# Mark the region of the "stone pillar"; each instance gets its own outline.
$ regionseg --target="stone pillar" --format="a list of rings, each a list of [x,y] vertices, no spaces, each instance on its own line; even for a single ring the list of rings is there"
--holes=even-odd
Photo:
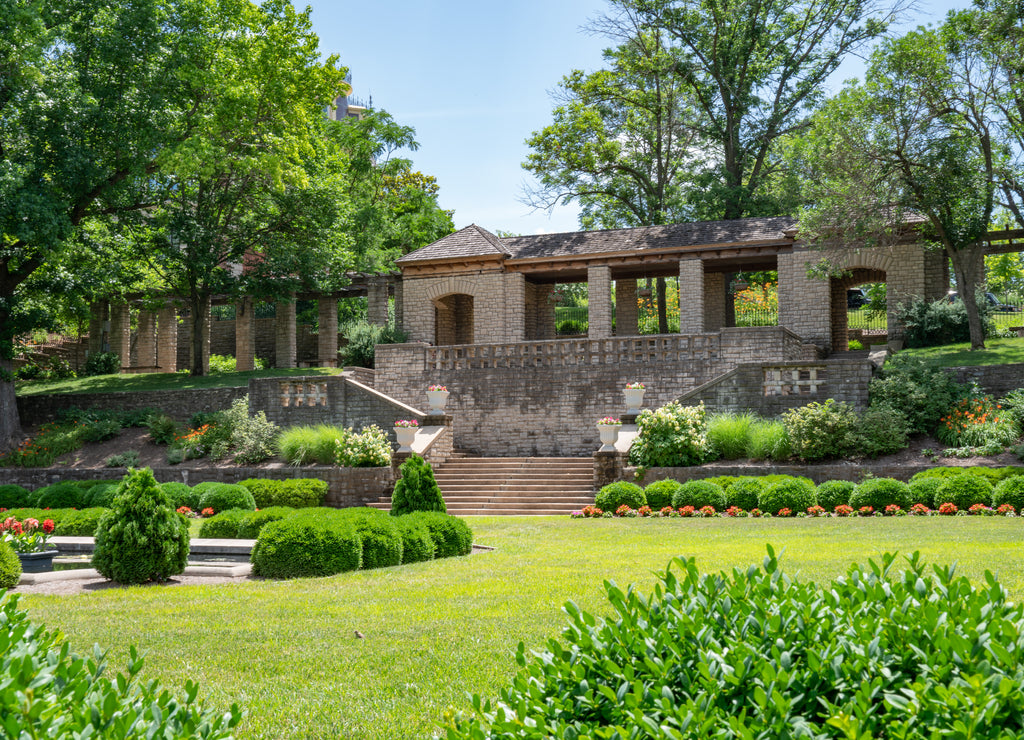
[[[556,334],[554,288],[554,284],[536,285],[536,311],[535,318],[536,338],[542,340],[550,340],[555,338]]]
[[[723,272],[704,272],[704,330],[710,332],[719,331],[726,323],[726,285]]]
[[[153,311],[141,310],[138,317],[137,334],[137,363],[139,367],[151,369],[156,367],[156,356],[157,352],[156,335],[157,316]]]
[[[177,312],[174,306],[169,306],[160,310],[157,317],[158,327],[157,332],[157,365],[159,372],[168,373],[173,373],[177,371],[177,355],[178,333]]]
[[[680,260],[679,268],[680,329],[680,334],[699,334],[705,332],[705,319],[704,270],[703,261],[699,258],[688,258]]]
[[[115,303],[110,305],[110,351],[118,355],[121,369],[124,370],[130,368],[130,320],[129,305],[122,303]]]
[[[381,275],[368,278],[368,320],[370,324],[381,326],[388,326],[388,290],[387,279]]]
[[[108,304],[104,299],[90,304],[89,335],[87,350],[89,355],[96,354],[103,351],[104,343],[104,324],[107,319],[108,313]]]
[[[276,307],[275,334],[276,352],[276,368],[296,368],[296,306],[293,296],[291,300],[277,302]]]
[[[235,348],[236,370],[247,372],[255,369],[255,301],[250,297],[246,297],[235,304]]]
[[[593,266],[588,268],[588,338],[604,338],[612,336],[611,270],[609,266]]]
[[[338,300],[331,298],[319,298],[318,303],[318,363],[320,367],[338,367]]]
[[[808,263],[818,260],[817,253],[802,250],[778,255],[778,283],[779,325],[788,329],[806,341],[813,343],[827,352],[831,346],[831,293],[829,280],[809,277],[807,273]]]
[[[616,293],[616,321],[615,334],[619,336],[635,336],[639,334],[638,321],[637,286],[636,279],[620,279],[615,281]]]
[[[396,329],[400,331],[405,331],[404,288],[402,277],[396,278],[394,289],[394,301],[395,323]]]
[[[593,455],[594,471],[594,488],[597,492],[604,486],[623,479],[623,456],[617,451],[595,451]]]

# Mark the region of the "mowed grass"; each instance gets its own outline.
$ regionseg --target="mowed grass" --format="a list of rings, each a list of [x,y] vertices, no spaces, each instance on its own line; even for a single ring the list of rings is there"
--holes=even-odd
[[[447,708],[466,709],[468,691],[494,697],[515,671],[514,654],[519,641],[536,650],[564,626],[561,604],[570,599],[599,616],[609,614],[601,584],[606,578],[650,591],[654,576],[674,556],[693,556],[703,572],[760,564],[768,542],[782,553],[786,573],[821,582],[842,574],[852,561],[863,562],[887,551],[920,552],[932,563],[959,561],[962,574],[979,581],[986,568],[993,569],[1016,600],[1024,596],[1024,519],[965,517],[907,518],[893,519],[657,519],[571,520],[567,518],[471,518],[476,542],[496,547],[495,552],[321,579],[173,587],[133,587],[65,597],[28,595],[21,597],[33,617],[65,632],[76,651],[88,651],[94,643],[109,649],[112,667],[120,669],[132,642],[148,654],[144,673],[179,691],[187,678],[198,680],[206,702],[222,708],[237,700],[248,712],[238,735],[244,738],[404,738],[433,736]]]
[[[969,342],[950,344],[937,347],[903,350],[902,354],[918,357],[937,367],[950,367],[1024,363],[1024,338],[989,338],[985,340],[986,349],[971,351]],[[1024,317],[1015,313],[1019,325],[1024,324]]]

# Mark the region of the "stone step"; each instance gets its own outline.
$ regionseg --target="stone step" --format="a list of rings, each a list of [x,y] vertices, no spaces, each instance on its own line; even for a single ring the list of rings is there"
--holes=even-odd
[[[539,482],[535,479],[530,479],[529,482],[500,480],[490,483],[481,480],[473,481],[451,481],[445,482],[437,481],[442,491],[449,491],[456,492],[462,490],[526,490],[560,492],[571,491],[589,491],[593,488],[581,482]]]

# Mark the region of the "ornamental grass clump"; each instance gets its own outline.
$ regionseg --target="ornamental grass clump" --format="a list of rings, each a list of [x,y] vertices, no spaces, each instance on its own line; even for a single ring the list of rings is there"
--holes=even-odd
[[[637,418],[638,434],[630,449],[629,458],[631,464],[647,467],[674,467],[696,465],[705,461],[709,453],[707,434],[706,414],[703,403],[697,406],[683,407],[675,401],[655,411],[644,409]]]
[[[184,518],[176,512],[156,482],[149,468],[129,472],[123,480],[111,507],[101,519],[97,527],[92,565],[105,577],[118,583],[135,584],[165,580],[184,571],[189,553],[188,527]]]
[[[568,624],[559,639],[550,639],[543,650],[529,654],[521,642],[517,656],[519,671],[493,701],[473,695],[470,710],[451,719],[447,739],[620,737],[625,738],[917,738],[968,737],[983,740],[1021,736],[1024,731],[1024,694],[1019,688],[1024,662],[1024,605],[1010,597],[990,572],[973,584],[946,565],[928,569],[916,553],[902,563],[891,553],[865,566],[853,565],[844,576],[820,585],[786,576],[770,547],[762,566],[709,574],[699,572],[694,558],[673,560],[650,595],[605,582],[607,618],[592,616],[570,602],[564,606]]]
[[[740,413],[725,412],[711,415],[707,423],[707,438],[711,456],[729,460],[749,457],[749,438],[751,428],[757,419],[755,415],[749,412]]]
[[[430,465],[420,456],[413,454],[399,468],[400,479],[396,482],[392,497],[391,515],[396,516],[422,511],[446,512],[446,505]]]

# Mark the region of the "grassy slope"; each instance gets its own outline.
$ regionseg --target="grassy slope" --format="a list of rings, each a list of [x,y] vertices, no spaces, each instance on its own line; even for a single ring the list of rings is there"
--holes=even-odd
[[[251,378],[322,375],[338,374],[341,370],[334,368],[290,368],[260,370],[248,372],[217,373],[201,377],[192,377],[183,373],[117,374],[53,381],[21,381],[16,384],[16,393],[23,396],[67,393],[71,394],[196,389],[222,387],[245,387]]]
[[[919,349],[905,349],[902,353],[922,358],[939,367],[970,366],[1024,363],[1024,338],[1013,338],[1011,339],[987,339],[985,350],[971,351],[969,342]]]
[[[239,700],[249,712],[240,737],[423,737],[431,735],[447,707],[467,708],[466,691],[494,697],[512,673],[517,642],[536,650],[564,624],[559,607],[569,598],[597,614],[607,614],[601,584],[604,578],[650,590],[653,570],[662,569],[673,555],[695,556],[702,570],[713,571],[761,562],[766,541],[780,549],[786,570],[817,581],[840,575],[852,560],[863,561],[885,551],[921,551],[929,562],[959,561],[963,573],[978,580],[986,567],[994,567],[1015,599],[1024,597],[1024,549],[1019,547],[1022,519],[946,517],[836,520],[571,520],[567,518],[484,518],[471,520],[478,542],[498,548],[492,553],[322,579],[167,588],[140,587],[68,597],[23,596],[32,616],[67,633],[74,649],[86,652],[95,642],[110,650],[113,668],[123,665],[129,641],[147,652],[146,677],[159,677],[178,690],[189,676],[201,683],[201,695],[218,707]]]

